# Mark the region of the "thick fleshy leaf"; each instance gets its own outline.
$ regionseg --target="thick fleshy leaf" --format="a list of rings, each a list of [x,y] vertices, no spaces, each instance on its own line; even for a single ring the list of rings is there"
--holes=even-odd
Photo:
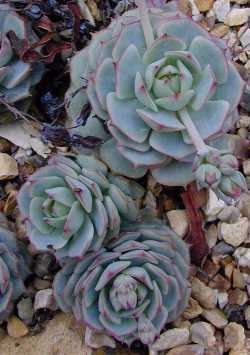
[[[157,73],[160,69],[165,63],[165,59],[161,59],[161,60],[155,62],[147,66],[146,70],[145,71],[145,80],[147,87],[148,90],[150,91],[152,88],[155,78],[155,77]]]
[[[98,184],[94,181],[84,176],[80,175],[79,176],[79,180],[85,185],[86,185],[89,190],[98,200],[102,201],[103,199],[103,195],[101,190]]]
[[[168,158],[164,155],[153,149],[151,149],[146,152],[141,152],[130,149],[126,147],[119,146],[118,149],[121,154],[127,159],[136,167],[144,166],[147,167],[155,167],[161,165],[165,162],[166,162]]]
[[[191,104],[191,107],[195,110],[199,111],[202,107],[209,99],[214,93],[216,89],[217,85],[216,79],[210,65],[207,65],[205,69],[201,72],[199,76],[197,76],[196,81],[193,88],[195,92],[195,95]]]
[[[65,181],[62,178],[54,176],[50,176],[48,177],[43,177],[30,179],[31,182],[30,187],[30,194],[33,196],[45,196],[45,190],[50,188],[57,187],[66,187]]]
[[[113,172],[129,177],[134,178],[139,178],[145,175],[146,171],[146,168],[142,167],[138,168],[135,168],[131,162],[123,157],[119,152],[117,149],[117,147],[114,139],[109,139],[106,143],[102,145],[100,151],[100,155],[102,159],[110,168]]]
[[[161,132],[171,132],[183,130],[185,129],[185,126],[178,120],[176,115],[174,112],[165,110],[160,110],[157,112],[153,112],[149,110],[146,110],[138,109],[137,112],[140,116],[154,131]]]
[[[234,111],[237,106],[238,106],[245,84],[240,75],[233,64],[229,62],[228,69],[229,69],[228,74],[227,82],[221,85],[218,85],[214,95],[212,99],[229,101],[230,105],[230,112]]]
[[[164,109],[171,111],[178,111],[185,107],[190,101],[192,97],[193,97],[195,92],[192,90],[188,90],[185,92],[181,93],[177,93],[171,96],[166,97],[157,99],[156,98],[155,102],[158,106]]]
[[[144,152],[149,150],[150,148],[150,146],[148,142],[138,143],[130,139],[120,131],[116,127],[111,124],[113,123],[109,121],[108,123],[108,127],[110,132],[117,142],[117,145],[125,146],[132,149]]]
[[[105,208],[102,202],[97,199],[95,199],[93,206],[92,212],[90,215],[90,217],[94,225],[96,232],[99,237],[99,239],[102,239],[106,234],[108,226],[108,216]]]
[[[201,68],[200,64],[192,53],[184,51],[172,51],[174,52],[169,52],[165,53],[165,63],[169,65],[177,66],[178,61],[181,61],[184,66],[194,75],[198,74],[200,72]]]
[[[214,43],[210,40],[204,37],[197,36],[192,42],[189,49],[192,54],[193,54],[200,64],[203,69],[208,65],[210,65],[215,75],[216,79],[218,83],[223,83],[227,80],[228,74],[228,66],[226,58],[224,54],[220,48]]]
[[[75,196],[73,194],[68,188],[64,187],[56,187],[54,188],[46,189],[45,191],[51,199],[52,199],[65,205],[66,206],[71,207],[75,200]]]
[[[156,150],[168,156],[177,159],[175,160],[179,160],[192,153],[196,151],[194,146],[193,145],[184,143],[182,137],[181,133],[177,132],[166,132],[162,133],[156,132],[152,132],[152,133],[149,140],[151,146]]]
[[[135,81],[136,73],[138,72],[142,74],[144,70],[144,66],[142,60],[136,47],[132,43],[125,51],[122,56],[120,60],[116,64],[116,93],[117,97],[121,99],[125,99],[134,98],[135,94]]]
[[[108,118],[107,112],[103,110],[105,109],[104,108],[101,104],[98,98],[96,91],[96,87],[94,79],[90,79],[88,82],[88,86],[87,91],[88,97],[91,104],[92,108],[97,116],[104,120],[107,120]]]
[[[84,184],[78,180],[68,177],[65,178],[65,179],[72,190],[77,199],[78,199],[83,207],[86,211],[88,213],[90,213],[92,209],[92,197],[91,193],[87,187]]]
[[[114,203],[118,210],[120,214],[126,215],[128,212],[128,202],[127,197],[116,185],[110,184],[109,191],[108,189],[108,194]]]
[[[171,19],[167,21],[160,26],[158,30],[158,36],[161,36],[165,34],[171,36],[173,36],[177,38],[183,40],[186,45],[188,49],[190,45],[194,38],[198,36],[208,37],[209,36],[207,31],[197,24],[190,19],[188,18],[182,19],[174,18],[176,19]]]
[[[181,88],[180,86],[181,92],[184,92],[192,88],[193,81],[193,77],[192,74],[179,59],[177,62],[177,64],[179,71],[179,77]]]
[[[178,161],[174,161],[169,164],[165,166],[158,169],[151,170],[151,172],[155,179],[161,184],[168,186],[185,186],[189,183],[193,181],[194,179],[192,168],[192,164],[188,164],[179,162]]]
[[[115,233],[119,233],[120,225],[121,221],[118,210],[112,199],[108,196],[105,196],[104,201],[104,206],[105,206],[108,217],[108,225],[110,230]]]
[[[83,154],[78,154],[76,158],[76,159],[78,163],[81,167],[82,168],[93,170],[100,170],[105,176],[107,172],[107,168],[106,165],[95,157],[96,156]]]
[[[118,61],[121,57],[125,51],[130,45],[134,45],[137,49],[139,53],[140,56],[142,56],[146,49],[146,44],[144,36],[140,22],[135,22],[123,27],[121,32],[117,39],[116,43],[113,50],[113,57],[115,61]]]
[[[97,96],[102,106],[106,111],[107,108],[106,100],[108,92],[114,92],[115,90],[115,70],[114,65],[112,59],[108,58],[106,58],[98,68],[95,79],[96,89]]]
[[[111,118],[112,124],[120,130],[131,139],[139,143],[141,143],[145,141],[149,133],[150,129],[139,116],[136,111],[136,109],[140,109],[141,107],[137,100],[122,100],[118,98],[115,93],[110,93],[108,96],[107,101],[109,113]]]
[[[64,236],[65,238],[69,238],[79,230],[84,221],[85,213],[84,213],[80,202],[79,201],[75,201],[72,206],[67,217],[66,224],[65,222],[64,229]]]
[[[1,86],[2,86],[8,89],[12,89],[21,84],[23,80],[25,80],[28,76],[31,70],[31,64],[29,63],[25,63],[21,60],[17,60],[17,61],[10,63],[12,64],[8,67],[8,71],[4,77],[1,82]]]
[[[96,69],[98,60],[100,56],[100,54],[102,50],[102,43],[106,42],[104,41],[109,41],[112,37],[112,30],[110,29],[105,29],[101,31],[100,31],[94,35],[94,36],[90,44],[88,54],[89,56],[87,64],[88,63],[90,67],[94,70]],[[84,61],[83,64],[84,66]],[[79,74],[79,69],[78,72]]]
[[[13,52],[10,41],[9,40],[7,36],[3,33],[1,33],[1,35],[0,42],[1,40],[0,47],[0,65],[1,69],[6,65],[7,65],[12,57]]]
[[[52,232],[48,234],[40,233],[37,229],[33,229],[29,235],[30,242],[34,245],[37,250],[42,251],[46,251],[51,249],[52,248],[55,250],[63,248],[66,244],[68,240],[63,237],[63,230],[57,229]]]
[[[58,155],[55,155],[50,158],[48,163],[51,165],[57,165],[61,166],[61,164],[65,165],[72,169],[78,173],[82,172],[81,171],[81,169],[77,163],[76,163],[71,159],[62,155],[56,154]]]
[[[110,188],[109,187],[109,182],[105,175],[99,170],[89,169],[83,168],[82,170],[82,174],[86,177],[98,184],[101,190]]]
[[[171,37],[164,34],[164,35],[154,41],[152,45],[144,54],[143,59],[144,63],[148,65],[159,60],[163,58],[166,52],[171,51],[181,51],[186,49],[186,46],[184,42],[180,39],[176,37]]]
[[[49,233],[53,231],[53,228],[47,224],[44,220],[45,215],[44,217],[42,206],[44,201],[44,199],[39,197],[34,197],[31,201],[29,208],[29,219],[32,224],[38,229],[40,233],[45,233],[43,234]]]
[[[90,219],[87,215],[85,215],[83,224],[79,231],[74,235],[70,242],[68,249],[68,255],[73,258],[76,257],[82,257],[87,251],[91,243],[94,236],[94,228],[92,223]]]
[[[225,101],[222,100],[218,101],[209,101],[205,104],[203,106],[200,111],[195,111],[191,109],[188,109],[189,116],[190,116],[194,124],[198,130],[201,136],[204,140],[211,138],[216,137],[217,134],[222,133],[224,122],[229,110],[229,103]],[[184,142],[188,144],[193,144],[187,132],[183,131],[182,133],[184,138]],[[179,111],[180,117],[182,117],[182,113],[183,112]]]
[[[106,267],[98,281],[95,288],[96,291],[100,291],[103,287],[105,287],[107,283],[111,280],[118,274],[129,267],[131,263],[130,261],[118,261],[112,263]]]
[[[158,111],[158,109],[152,98],[147,90],[141,75],[138,71],[136,74],[135,81],[135,94],[140,103],[144,105],[148,108],[156,112]]]

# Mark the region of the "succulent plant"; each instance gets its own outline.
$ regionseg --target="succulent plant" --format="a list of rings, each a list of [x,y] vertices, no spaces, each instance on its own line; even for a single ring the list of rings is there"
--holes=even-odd
[[[8,4],[0,4],[0,82],[0,98],[6,102],[6,104],[12,104],[18,102],[24,103],[23,99],[27,99],[31,94],[29,89],[39,82],[44,70],[43,64],[39,63],[26,63],[21,59],[19,59],[11,42],[17,38],[20,40],[28,40],[31,45],[36,39],[35,35],[30,28],[26,24],[23,18],[18,15]],[[0,107],[1,118],[0,123],[3,123],[8,115],[5,115],[1,112],[6,112],[6,106],[2,104]]]
[[[73,311],[77,320],[83,323],[96,332],[109,335],[120,341],[129,345],[136,339],[149,346],[160,333],[166,323],[173,321],[182,313],[188,302],[189,294],[189,285],[187,279],[189,271],[189,253],[187,245],[168,227],[157,219],[146,219],[144,223],[123,225],[121,234],[112,240],[107,249],[103,249],[96,253],[89,253],[81,262],[73,261],[66,264],[56,275],[53,286],[55,298],[60,308],[65,312]]]
[[[21,242],[17,242],[15,234],[8,228],[7,220],[3,214],[0,214],[0,323],[6,320],[12,312],[14,303],[25,291],[24,281],[29,274],[28,266],[30,262],[30,258],[25,251],[24,247]]]
[[[68,104],[68,114],[74,121],[78,117],[83,106],[89,101],[95,114],[107,124],[111,137],[101,148],[101,157],[115,172],[132,177],[143,176],[149,168],[157,181],[166,185],[185,185],[195,179],[192,165],[196,156],[203,159],[212,149],[223,150],[230,149],[230,137],[226,134],[238,118],[237,107],[242,94],[244,84],[231,59],[229,51],[224,41],[209,34],[206,30],[176,9],[173,4],[166,5],[166,9],[146,8],[144,0],[137,0],[139,9],[131,10],[112,22],[108,28],[96,34],[89,46],[76,54],[71,61],[71,85],[67,93]],[[81,134],[85,134],[84,127],[80,127]],[[95,131],[100,134],[99,125]],[[87,80],[86,91],[83,87]]]
[[[96,251],[101,248],[104,241],[119,233],[121,219],[133,221],[138,217],[138,210],[135,200],[143,195],[144,191],[140,185],[125,178],[108,173],[106,165],[94,157],[81,154],[77,156],[75,160],[64,156],[56,155],[49,160],[48,165],[36,171],[22,187],[18,196],[18,203],[21,214],[27,228],[27,236],[36,249],[40,251],[54,250],[56,257],[62,261],[67,258],[82,257],[88,251]]]

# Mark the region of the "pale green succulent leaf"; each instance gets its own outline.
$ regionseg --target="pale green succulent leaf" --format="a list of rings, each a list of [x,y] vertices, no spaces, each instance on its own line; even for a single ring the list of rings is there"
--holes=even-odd
[[[123,99],[127,99],[134,98],[135,94],[135,77],[137,72],[143,73],[144,67],[142,60],[136,47],[132,43],[124,52],[120,59],[116,65],[116,94],[118,98]]]
[[[101,119],[106,120],[108,119],[108,115],[98,98],[96,90],[95,80],[93,79],[91,79],[88,81],[87,94],[92,107],[95,112]]]
[[[98,200],[103,201],[103,195],[101,190],[98,184],[94,181],[84,176],[80,175],[79,176],[79,180],[85,185],[86,185],[89,190]]]
[[[81,227],[78,231],[72,238],[69,245],[68,249],[68,253],[69,257],[73,258],[77,257],[81,257],[86,253],[90,246],[93,238],[94,236],[94,228],[92,223],[90,219],[86,214],[84,217],[84,221]]]
[[[191,106],[194,110],[199,111],[202,107],[209,99],[214,93],[216,89],[217,85],[216,79],[210,65],[207,65],[205,68],[196,79],[195,86],[194,84],[195,95],[191,104]]]
[[[108,226],[108,215],[106,209],[101,201],[97,199],[95,199],[93,206],[92,213],[91,211],[90,217],[93,223],[98,236],[100,241],[99,243],[101,243],[106,235]]]
[[[105,196],[104,199],[104,203],[108,216],[108,221],[110,230],[115,234],[119,232],[120,226],[121,221],[118,210],[112,199],[108,196]]]
[[[79,154],[78,156],[77,154],[76,160],[82,169],[83,168],[93,170],[100,170],[105,176],[107,172],[107,166],[102,162],[94,156],[92,155]]]
[[[98,184],[101,190],[110,188],[109,187],[109,181],[101,170],[97,170],[84,168],[82,170],[83,177],[84,176],[88,178]]]
[[[163,132],[165,133],[157,132],[152,132],[149,141],[151,146],[156,150],[169,157],[174,158],[177,160],[179,160],[195,152],[195,148],[193,145],[184,143],[182,139],[182,136],[180,132]]]
[[[81,182],[79,180],[68,177],[65,177],[65,179],[69,186],[73,192],[75,196],[79,201],[87,213],[90,213],[92,209],[92,205],[93,201],[91,193],[89,189]]]
[[[152,98],[147,90],[141,75],[139,72],[137,72],[135,78],[135,94],[139,102],[148,108],[156,112],[158,111],[158,109]]]
[[[109,92],[114,92],[115,90],[115,72],[114,65],[112,59],[108,58],[106,58],[99,67],[97,71],[95,79],[96,89],[97,96],[102,106],[105,110],[107,109],[106,98]]]
[[[63,229],[64,229],[64,236],[65,238],[69,238],[73,236],[80,228],[84,221],[85,216],[85,212],[84,214],[81,203],[79,201],[75,201],[72,205],[67,217],[66,222]]]
[[[49,176],[49,177],[38,178],[34,178],[30,180],[31,182],[30,188],[30,192],[31,196],[42,196],[45,194],[45,190],[50,188],[57,187],[66,187],[65,181],[60,177],[53,176]]]
[[[145,152],[140,152],[126,147],[120,146],[119,145],[118,149],[121,154],[127,159],[136,167],[143,166],[148,167],[152,167],[160,165],[168,160],[168,157],[165,156],[159,152],[153,149],[151,149]]]
[[[1,69],[6,65],[8,64],[11,59],[13,54],[13,50],[12,49],[11,44],[7,36],[3,33],[2,32],[0,42],[1,40],[0,53],[0,65]],[[5,67],[6,69],[8,68],[6,67]]]
[[[47,189],[45,191],[51,199],[63,204],[68,207],[71,207],[75,200],[75,198],[73,194],[69,188],[63,187],[57,187],[53,188]],[[69,177],[68,178],[69,180]]]
[[[180,84],[181,86],[180,91],[183,92],[187,91],[191,89],[193,84],[193,78],[192,74],[179,59],[177,62],[177,64],[179,71],[179,76]]]
[[[152,45],[149,49],[147,49],[143,56],[143,62],[148,65],[159,60],[164,57],[164,54],[169,51],[181,51],[186,49],[186,45],[185,44],[182,40],[177,37],[171,37],[164,34],[164,35],[154,41]]]
[[[17,61],[9,63],[8,71],[4,77],[1,82],[1,86],[2,86],[7,89],[12,89],[16,87],[22,83],[28,76],[31,70],[31,64],[27,63],[24,63],[24,62],[20,60],[15,60]]]
[[[29,208],[29,217],[32,224],[38,229],[40,233],[44,233],[45,234],[49,233],[53,231],[53,228],[47,224],[46,224],[44,220],[44,216],[42,208],[43,202],[44,201],[43,198],[38,197],[34,197],[31,201]]]
[[[118,98],[115,93],[109,93],[107,99],[108,108],[112,123],[116,127],[117,127],[126,135],[131,139],[139,143],[144,142],[148,135],[150,128],[141,120],[136,111],[142,105],[138,105],[138,101],[134,99],[122,100]]]
[[[163,97],[165,98],[160,98],[155,100],[156,104],[163,109],[171,111],[178,111],[182,109],[189,103],[191,99],[194,95],[195,94],[194,90],[188,90],[182,93],[178,93],[171,96]]]
[[[146,110],[138,109],[137,112],[142,119],[155,131],[158,132],[171,132],[183,130],[185,129],[185,126],[178,120],[175,112],[164,110],[160,110],[157,112],[153,112],[149,110]]]
[[[228,75],[228,67],[225,55],[220,48],[209,39],[204,37],[198,36],[192,40],[189,50],[193,54],[200,64],[203,69],[208,65],[210,65],[215,75],[215,77],[218,83],[225,83],[227,79]]]
[[[155,179],[160,183],[164,185],[171,186],[184,186],[193,181],[194,179],[193,173],[192,170],[192,164],[177,162],[179,161],[172,161],[174,162],[170,162],[168,165],[152,170],[151,172]]]

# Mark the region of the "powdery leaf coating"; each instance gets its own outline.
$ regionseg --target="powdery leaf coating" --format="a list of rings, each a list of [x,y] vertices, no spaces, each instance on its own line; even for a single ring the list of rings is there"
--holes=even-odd
[[[113,238],[107,248],[95,253],[88,253],[81,262],[73,261],[67,263],[56,276],[53,286],[55,298],[59,307],[65,312],[73,310],[76,320],[86,325],[94,331],[111,336],[120,341],[129,345],[134,341],[138,340],[147,345],[151,345],[162,330],[166,323],[173,321],[181,315],[188,302],[190,291],[187,279],[189,271],[189,253],[187,245],[168,227],[157,219],[147,219],[144,223],[123,225],[120,235]]]
[[[93,156],[79,155],[74,159],[58,155],[56,155],[49,159],[48,165],[36,171],[22,187],[18,196],[18,205],[27,229],[27,236],[36,249],[40,251],[53,250],[57,258],[61,261],[67,258],[82,258],[89,251],[96,251],[100,249],[103,243],[119,232],[121,219],[135,221],[138,216],[138,210],[135,200],[143,195],[144,191],[140,185],[125,178],[111,175],[108,171],[107,166]]]
[[[8,228],[7,221],[4,215],[0,213],[0,323],[7,320],[13,309],[14,303],[26,290],[24,283],[25,280],[30,273],[28,267],[30,263],[30,259],[23,246],[20,242],[18,242],[14,233]]]
[[[31,29],[29,25],[26,24],[24,19],[20,16],[7,4],[0,4],[0,90],[2,98],[9,104],[12,104],[17,102],[22,103],[21,109],[25,109],[25,99],[29,98],[31,95],[30,89],[40,81],[44,71],[44,65],[41,63],[26,63],[16,55],[15,50],[12,45],[11,38],[15,41],[23,41],[31,44],[36,41],[36,36]],[[11,116],[8,112],[5,114],[6,109],[4,105],[0,106],[1,114],[0,123],[4,123]]]
[[[195,155],[196,149],[183,123],[183,110],[187,111],[205,144],[218,148],[218,139],[225,136],[237,119],[237,107],[242,94],[244,83],[231,60],[229,51],[224,41],[212,36],[204,29],[173,6],[168,5],[165,9],[157,9],[150,6],[148,12],[154,35],[154,40],[151,47],[147,48],[138,10],[129,11],[113,21],[108,28],[96,34],[88,46],[74,56],[71,62],[71,85],[67,93],[69,99],[68,114],[74,121],[78,116],[83,105],[89,101],[95,114],[105,121],[112,137],[101,148],[101,156],[114,172],[131,177],[143,176],[149,168],[160,183],[168,185],[186,184],[195,179],[191,168]],[[70,100],[72,93],[81,86],[80,77],[88,81],[86,92],[82,90]],[[182,172],[182,179],[175,173],[180,168]],[[221,146],[217,149],[228,149]],[[82,127],[80,132],[84,134]]]

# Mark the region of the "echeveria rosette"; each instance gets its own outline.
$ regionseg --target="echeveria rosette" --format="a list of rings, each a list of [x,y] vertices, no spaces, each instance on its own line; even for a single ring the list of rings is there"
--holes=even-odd
[[[247,191],[247,185],[243,174],[238,171],[239,165],[236,157],[228,152],[226,152],[215,150],[210,150],[207,154],[196,158],[193,165],[194,173],[197,183],[199,189],[204,188],[210,188],[214,190],[219,197],[228,203],[231,204],[240,197],[242,192]]]
[[[189,253],[187,245],[168,227],[159,220],[148,220],[143,223],[124,226],[120,235],[108,245],[107,249],[103,249],[96,253],[90,253],[80,262],[74,261],[66,264],[56,275],[53,286],[55,298],[59,307],[65,312],[73,311],[77,321],[81,322],[95,332],[109,335],[120,341],[129,345],[136,340],[148,345],[152,344],[167,323],[174,321],[181,315],[188,302],[190,291],[187,279],[189,271]]]
[[[28,268],[30,262],[30,258],[21,242],[18,242],[14,233],[9,229],[6,218],[3,214],[0,214],[0,324],[8,318],[12,311],[14,306],[14,302],[23,294],[26,292],[24,282],[30,272]]]
[[[93,156],[79,155],[74,159],[67,157],[56,155],[49,160],[48,165],[36,171],[22,187],[18,196],[18,203],[21,215],[27,227],[27,236],[36,249],[40,251],[53,250],[58,259],[62,262],[68,258],[81,258],[89,251],[97,251],[110,238],[119,232],[121,219],[135,221],[138,216],[138,211],[136,200],[142,196],[144,191],[140,185],[125,178],[113,175],[109,173],[106,165]]]
[[[31,46],[37,39],[31,28],[22,17],[17,14],[8,4],[0,4],[0,94],[1,98],[5,100],[7,104],[22,103],[22,109],[24,106],[24,100],[30,97],[31,95],[30,89],[39,82],[44,71],[44,65],[40,63],[26,63],[16,55],[9,36],[11,32],[20,40],[27,40]],[[1,104],[0,109],[1,117],[0,122],[3,123],[10,116],[5,112],[7,107]]]
[[[79,116],[82,106],[89,101],[95,114],[107,123],[112,138],[101,147],[101,157],[113,170],[126,176],[135,177],[143,176],[149,168],[160,183],[168,185],[184,185],[195,179],[192,166],[196,154],[204,153],[201,148],[201,143],[220,149],[224,141],[223,149],[228,149],[226,132],[230,130],[238,117],[237,108],[242,92],[244,83],[230,58],[229,52],[225,42],[212,36],[203,28],[182,13],[152,8],[143,10],[143,0],[137,0],[141,9],[126,12],[123,16],[113,21],[108,28],[96,34],[89,46],[76,54],[71,61],[71,85],[67,94],[69,100],[68,113],[73,120]],[[78,90],[87,81],[87,90]],[[96,131],[98,135],[102,135],[99,125]],[[84,127],[78,130],[85,134]]]

